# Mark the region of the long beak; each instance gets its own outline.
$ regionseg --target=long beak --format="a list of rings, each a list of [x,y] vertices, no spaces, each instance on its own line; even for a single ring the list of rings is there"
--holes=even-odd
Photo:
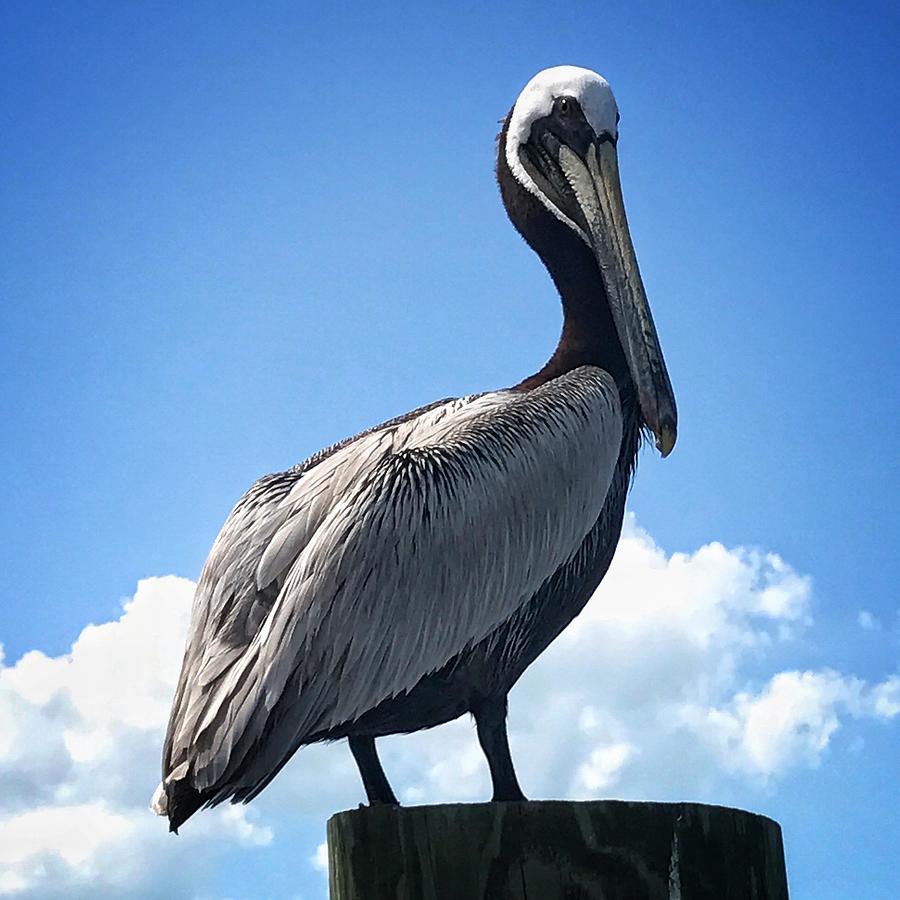
[[[610,140],[590,143],[584,160],[564,143],[559,146],[559,164],[574,193],[588,227],[588,233],[604,283],[613,318],[637,392],[643,418],[656,436],[656,446],[664,458],[670,453],[676,441],[677,415],[674,396],[640,274],[626,218],[619,177],[616,149]]]

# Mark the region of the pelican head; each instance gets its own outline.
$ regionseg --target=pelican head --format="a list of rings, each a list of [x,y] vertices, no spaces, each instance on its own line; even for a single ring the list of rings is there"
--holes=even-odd
[[[664,457],[670,453],[676,440],[677,418],[674,396],[639,271],[625,213],[618,171],[617,152],[619,113],[608,81],[589,69],[562,65],[538,73],[523,89],[507,119],[501,153],[514,180],[589,249],[598,267],[600,294],[604,295],[635,387],[644,422],[655,435],[657,447]],[[533,237],[525,237],[534,245]]]

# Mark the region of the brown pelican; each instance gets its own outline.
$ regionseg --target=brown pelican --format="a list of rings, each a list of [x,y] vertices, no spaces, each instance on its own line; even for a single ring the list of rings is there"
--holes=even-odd
[[[152,805],[176,829],[201,806],[255,798],[301,745],[347,737],[370,804],[398,802],[376,755],[376,737],[428,728],[471,712],[490,769],[494,800],[524,800],[511,760],[506,729],[507,694],[526,668],[577,615],[608,570],[620,533],[626,496],[642,433],[651,432],[665,457],[677,438],[675,402],[627,227],[617,167],[618,110],[608,83],[591,70],[557,66],[532,78],[505,119],[499,138],[497,176],[503,201],[512,223],[545,264],[561,296],[565,320],[557,348],[545,366],[515,387],[433,403],[327,448],[290,470],[260,478],[236,505],[216,539],[197,586],[190,630],[163,751],[163,778]]]

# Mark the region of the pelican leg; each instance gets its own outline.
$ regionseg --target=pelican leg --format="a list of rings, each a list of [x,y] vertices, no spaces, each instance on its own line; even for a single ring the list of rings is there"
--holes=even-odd
[[[350,736],[348,740],[351,752],[357,764],[370,806],[381,805],[400,805],[389,783],[378,757],[374,738],[370,736]]]
[[[493,785],[493,801],[522,801],[527,800],[519,785],[511,758],[506,725],[507,699],[505,694],[502,698],[491,698],[478,705],[473,711],[479,741],[489,766]]]

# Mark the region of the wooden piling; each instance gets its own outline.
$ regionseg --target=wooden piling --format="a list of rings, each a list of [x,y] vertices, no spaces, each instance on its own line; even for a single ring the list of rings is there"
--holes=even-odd
[[[458,804],[399,808],[384,807],[364,808],[337,813],[328,822],[330,900],[623,900],[788,900],[781,829],[772,819],[735,809],[691,803],[675,803],[530,801],[521,803]]]

